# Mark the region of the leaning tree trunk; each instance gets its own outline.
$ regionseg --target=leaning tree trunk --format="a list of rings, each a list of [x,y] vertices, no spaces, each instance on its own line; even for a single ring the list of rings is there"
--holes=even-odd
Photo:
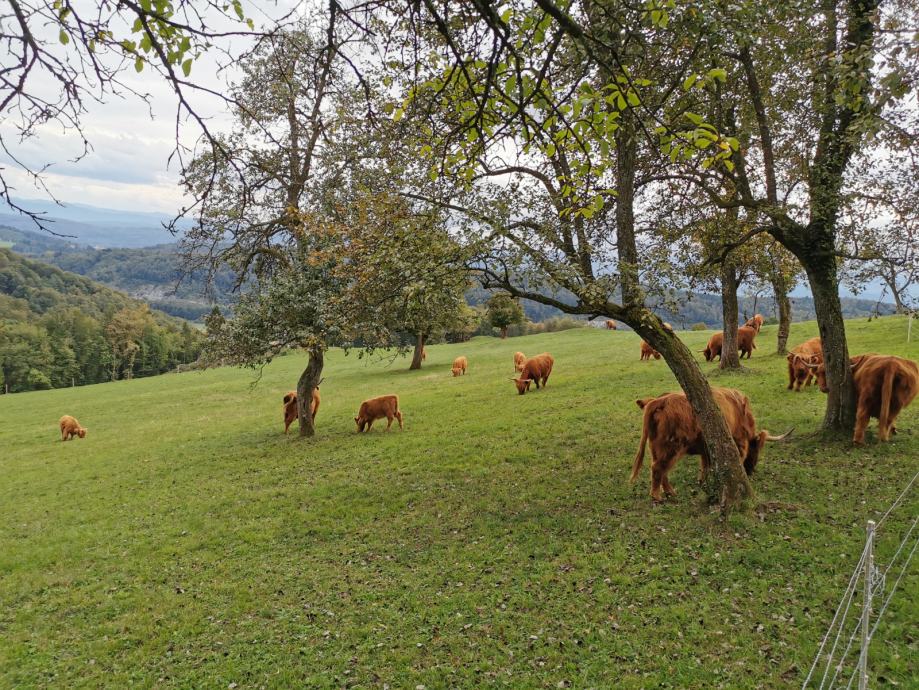
[[[752,488],[741,465],[741,458],[720,409],[714,399],[709,384],[690,351],[672,331],[665,330],[660,319],[643,306],[643,297],[638,275],[638,255],[633,211],[637,162],[637,139],[634,118],[624,111],[619,129],[615,133],[617,156],[616,179],[617,202],[616,207],[616,224],[621,292],[625,308],[618,318],[630,326],[664,357],[685,393],[698,418],[704,441],[705,451],[711,467],[705,487],[711,501],[719,503],[723,512],[727,512],[752,495]],[[616,314],[606,314],[610,318],[617,318]]]
[[[712,394],[712,389],[691,352],[673,332],[665,330],[660,320],[645,310],[644,316],[636,319],[623,319],[631,326],[662,355],[685,393],[698,421],[702,432],[705,455],[709,460],[710,467],[704,479],[703,487],[712,503],[717,503],[725,513],[754,497],[753,488],[742,465],[740,456],[723,415]]]
[[[728,255],[721,264],[721,281],[723,324],[723,340],[720,363],[720,369],[739,369],[740,365],[738,353],[737,335],[738,321],[738,304],[737,295],[738,285],[736,267],[732,256]]]
[[[321,346],[313,346],[308,349],[309,356],[308,365],[299,378],[297,386],[299,429],[300,437],[311,437],[315,435],[315,426],[311,411],[313,394],[314,389],[318,387],[324,364],[324,353]]]
[[[419,370],[422,365],[422,359],[425,345],[426,337],[425,333],[417,333],[416,342],[410,367],[410,370]]]
[[[854,429],[856,407],[855,392],[846,340],[845,327],[838,290],[838,282],[835,254],[830,251],[814,251],[800,257],[805,268],[812,291],[825,362],[827,381],[829,390],[823,427],[828,430],[850,432]]]
[[[776,270],[771,277],[771,283],[773,288],[774,300],[778,310],[778,317],[779,323],[777,337],[777,354],[782,355],[786,354],[787,350],[787,342],[790,334],[791,312],[791,304],[788,295],[787,282],[780,270]]]

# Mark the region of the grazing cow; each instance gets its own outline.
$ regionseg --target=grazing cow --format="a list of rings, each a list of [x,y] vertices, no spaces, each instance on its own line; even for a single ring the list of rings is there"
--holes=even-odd
[[[285,395],[283,399],[284,408],[285,435],[287,435],[291,424],[298,419],[299,414],[298,409],[298,399],[296,391],[291,391]],[[313,422],[314,422],[320,405],[320,395],[318,386],[313,389],[311,407],[310,409]]]
[[[617,326],[614,320],[606,320],[605,323],[605,328],[609,330],[617,330]]]
[[[751,356],[752,350],[757,349],[754,340],[758,332],[751,327],[745,326],[738,328],[737,339],[737,343],[741,360],[746,353],[748,360]],[[723,331],[718,331],[712,335],[705,349],[701,351],[704,354],[706,361],[713,361],[716,356],[720,362],[723,343]]]
[[[378,419],[387,418],[388,422],[386,430],[390,429],[394,418],[398,420],[400,431],[403,427],[403,416],[399,409],[398,395],[385,395],[363,401],[360,406],[358,416],[354,418],[358,433],[365,431],[369,432],[374,422]]]
[[[791,350],[787,356],[789,379],[787,389],[799,392],[803,386],[809,386],[815,377],[814,366],[823,363],[822,340],[818,337],[814,337],[800,344]]]
[[[701,430],[690,405],[684,393],[668,393],[657,397],[637,400],[637,405],[644,410],[642,436],[633,465],[630,481],[635,482],[642,467],[646,443],[650,441],[652,458],[650,495],[656,502],[662,499],[661,490],[669,496],[677,495],[668,479],[668,473],[683,455],[701,455],[700,480],[708,470],[709,461],[706,456]],[[771,436],[764,430],[757,433],[748,398],[738,390],[726,388],[712,388],[713,395],[722,412],[733,439],[737,447],[747,475],[752,475],[756,467],[761,450],[767,440],[783,440],[792,430],[781,436]]]
[[[514,353],[514,369],[516,373],[522,371],[523,365],[526,360],[524,353],[518,351]]]
[[[555,361],[549,353],[543,353],[527,359],[524,363],[519,378],[512,378],[516,385],[519,394],[523,396],[530,388],[530,383],[535,382],[536,388],[545,387]]]
[[[649,360],[652,356],[658,361],[661,357],[660,353],[647,343],[646,341],[642,340],[640,346],[640,360],[645,361]]]
[[[753,328],[758,335],[764,322],[764,317],[760,314],[756,314],[745,322],[744,326]]]
[[[919,366],[913,361],[894,356],[871,354],[860,355],[850,358],[856,395],[857,407],[853,444],[864,445],[865,431],[871,417],[878,418],[878,436],[881,441],[889,440],[890,435],[896,433],[895,421],[898,415],[919,393]],[[815,367],[816,377],[821,390],[826,393],[829,389],[827,383],[824,363]]]
[[[468,364],[467,358],[464,356],[458,356],[454,361],[452,365],[452,373],[454,377],[465,375]]]
[[[63,415],[59,421],[60,429],[63,441],[71,440],[75,435],[82,439],[86,436],[87,429],[82,427],[76,419],[69,415]]]

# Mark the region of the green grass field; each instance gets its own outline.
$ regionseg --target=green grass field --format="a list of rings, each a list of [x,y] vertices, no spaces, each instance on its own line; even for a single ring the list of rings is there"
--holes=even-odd
[[[747,373],[726,375],[703,363],[714,384],[738,387],[750,396],[759,424],[776,434],[796,426],[792,442],[767,446],[754,479],[758,505],[723,521],[709,510],[695,484],[698,458],[684,459],[671,476],[679,500],[653,508],[648,495],[648,462],[636,486],[627,481],[639,437],[641,415],[634,399],[676,389],[664,362],[639,362],[637,335],[591,329],[430,347],[424,370],[407,372],[408,361],[329,354],[315,441],[283,436],[281,396],[294,386],[305,356],[287,355],[266,368],[256,388],[251,372],[230,368],[0,398],[0,684],[4,687],[93,687],[270,688],[617,687],[744,688],[800,686],[861,551],[866,520],[879,517],[919,468],[919,402],[904,412],[894,441],[861,449],[817,435],[825,397],[813,388],[797,394],[785,390],[785,360],[772,354],[776,327],[765,327]],[[870,663],[873,683],[918,687],[919,566],[914,562],[873,641]],[[849,322],[851,352],[877,351],[919,359],[919,332],[908,345],[904,318]],[[352,419],[362,398],[397,392],[405,418],[405,430],[357,435]],[[550,352],[557,363],[546,390],[518,396],[511,381],[513,351]],[[878,560],[885,565],[919,509],[917,489],[879,530]],[[89,429],[86,439],[61,444],[56,421],[71,413]],[[458,353],[469,357],[469,375],[452,379],[449,364]],[[817,334],[810,322],[793,326],[792,345]],[[709,333],[682,333],[693,349],[701,349]]]

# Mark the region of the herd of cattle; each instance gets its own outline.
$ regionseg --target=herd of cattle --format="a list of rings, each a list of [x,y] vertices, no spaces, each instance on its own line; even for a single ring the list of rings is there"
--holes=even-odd
[[[667,393],[656,397],[636,400],[643,413],[642,435],[630,477],[636,479],[642,467],[646,445],[651,446],[651,497],[656,500],[675,495],[667,474],[683,455],[701,455],[700,476],[708,470],[708,464],[700,426],[684,393]],[[874,354],[863,354],[850,358],[857,403],[856,421],[853,443],[864,444],[865,431],[870,418],[878,418],[878,438],[884,442],[895,432],[898,414],[919,394],[919,366],[913,361],[894,356]],[[713,388],[713,395],[723,414],[748,474],[753,473],[765,442],[785,439],[791,431],[776,437],[763,430],[757,431],[749,400],[741,391],[727,388]],[[814,337],[794,347],[787,356],[788,390],[800,391],[815,381],[823,393],[828,392],[821,338]],[[513,356],[515,376],[511,378],[521,396],[529,391],[534,382],[537,389],[545,387],[554,365],[554,358],[547,352],[527,358],[521,351]],[[359,432],[370,431],[375,421],[386,418],[388,431],[395,419],[404,428],[397,395],[389,394],[363,401],[354,420]],[[757,314],[738,329],[737,350],[749,360],[764,319]],[[73,416],[65,415],[60,419],[61,441],[86,437],[86,431]],[[291,390],[283,398],[285,435],[299,414],[297,393]],[[710,339],[702,353],[708,362],[721,357],[724,333],[718,331]],[[661,359],[661,354],[642,339],[640,346],[640,360]],[[454,377],[466,375],[468,359],[460,355],[453,361],[451,372]],[[321,400],[318,386],[313,391],[309,412],[314,422]],[[606,328],[616,330],[616,322],[606,321]]]

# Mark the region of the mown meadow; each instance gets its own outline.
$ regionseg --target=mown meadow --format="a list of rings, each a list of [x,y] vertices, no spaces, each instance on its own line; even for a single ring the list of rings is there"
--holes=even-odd
[[[641,413],[633,400],[676,389],[664,361],[639,362],[637,335],[588,328],[512,339],[477,338],[468,343],[430,346],[423,370],[409,373],[408,360],[329,353],[315,440],[283,436],[281,396],[293,387],[306,358],[294,352],[266,367],[255,387],[253,371],[227,368],[0,397],[0,686],[8,687],[357,688],[597,687],[762,688],[800,686],[861,551],[866,520],[879,518],[919,468],[919,401],[902,414],[894,441],[879,446],[872,432],[864,450],[818,434],[825,398],[813,387],[797,394],[786,390],[785,360],[773,353],[776,327],[764,327],[746,372],[726,375],[702,363],[714,384],[741,388],[750,398],[759,424],[775,434],[796,427],[789,442],[767,446],[753,480],[758,499],[749,510],[723,519],[706,505],[696,485],[698,458],[683,459],[671,477],[679,499],[654,507],[648,496],[649,462],[635,486],[627,481],[640,434]],[[873,683],[917,687],[919,571],[914,561],[872,642],[870,662]],[[848,322],[851,352],[883,352],[919,359],[919,332],[907,345],[905,318]],[[406,429],[357,435],[353,419],[361,399],[385,393],[399,394]],[[529,355],[549,350],[556,361],[547,389],[518,397],[512,381],[512,353],[519,349]],[[881,525],[877,560],[886,564],[919,509],[918,489]],[[89,429],[86,439],[61,444],[56,422],[70,413]],[[791,345],[817,334],[815,323],[794,324]],[[451,378],[450,363],[460,353],[470,360],[466,377]],[[702,348],[710,332],[678,333],[695,350]]]

